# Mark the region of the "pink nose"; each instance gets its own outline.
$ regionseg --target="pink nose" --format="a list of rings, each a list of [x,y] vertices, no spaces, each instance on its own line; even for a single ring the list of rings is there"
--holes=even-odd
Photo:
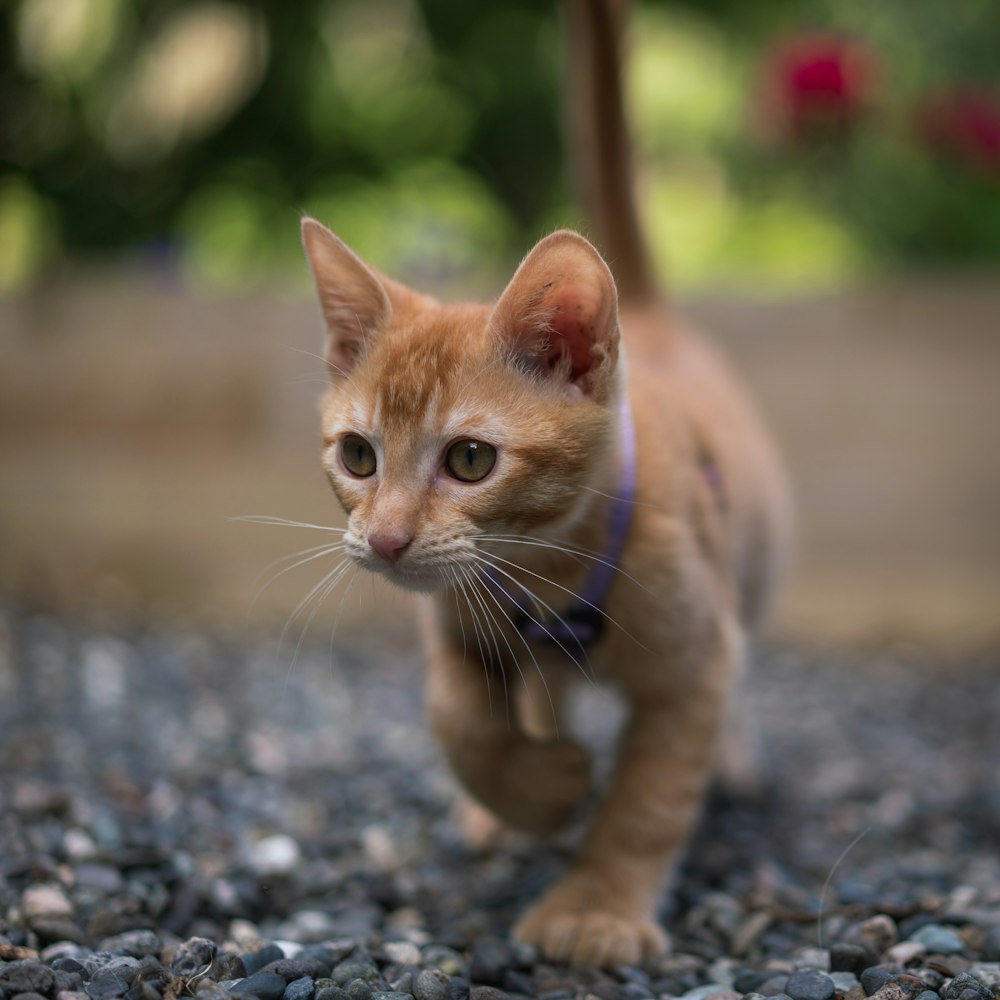
[[[412,537],[404,531],[397,531],[393,532],[382,532],[369,534],[368,543],[375,552],[389,563],[395,564],[412,541]]]

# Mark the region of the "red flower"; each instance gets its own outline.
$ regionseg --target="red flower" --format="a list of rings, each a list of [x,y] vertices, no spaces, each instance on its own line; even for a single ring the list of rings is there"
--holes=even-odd
[[[872,102],[875,76],[873,59],[860,43],[843,36],[828,34],[798,35],[778,43],[765,57],[762,115],[765,134],[775,138],[797,140],[832,133],[840,135],[861,118]]]
[[[931,96],[923,101],[917,112],[917,125],[920,136],[929,147],[937,152],[954,157],[972,167],[1000,179],[1000,97],[981,90],[960,87]]]

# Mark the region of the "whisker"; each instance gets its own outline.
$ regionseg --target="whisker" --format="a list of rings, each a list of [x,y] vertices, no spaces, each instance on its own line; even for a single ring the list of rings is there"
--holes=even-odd
[[[534,665],[545,691],[552,715],[557,740],[559,736],[559,723],[557,710],[543,672],[526,638],[516,626],[511,616],[503,606],[499,598],[485,582],[481,581],[484,588],[522,642]],[[524,684],[526,692],[530,698],[530,689],[508,639],[507,644],[513,659]]]
[[[517,564],[500,556],[493,556],[498,560],[503,563],[553,586],[596,611],[626,636],[631,639],[643,649],[649,652],[648,648],[605,611],[590,601],[561,584],[542,575]],[[486,562],[485,558],[478,554],[477,559]],[[498,571],[504,572],[496,565],[492,567]]]
[[[611,562],[592,550],[549,541],[532,536],[518,535],[477,535],[477,540],[534,546],[545,548],[597,562],[617,572],[651,595],[656,596],[643,583],[616,564]]]
[[[313,602],[313,606],[308,617],[302,627],[293,655],[292,663],[297,662],[300,651],[306,635],[316,615],[323,604],[348,571],[352,564],[345,559],[336,575],[331,574],[326,584],[319,592]]]
[[[556,637],[541,618],[535,618],[525,608],[524,612],[531,621],[546,632],[549,637],[566,655],[588,681],[595,684],[593,668],[583,642],[577,639],[579,649],[590,670],[586,669],[569,649]],[[550,605],[537,596],[533,591],[501,567],[497,566],[482,556],[477,554],[476,559],[507,578],[538,606],[549,613],[560,624],[569,632],[573,632],[571,628],[562,616]],[[514,598],[501,588],[506,595],[513,602]]]
[[[528,688],[527,682],[521,669],[520,664],[511,644],[506,632],[501,623],[496,617],[489,605],[486,605],[489,615],[504,641],[516,669],[527,692]],[[496,596],[489,591],[489,588],[484,585],[480,579],[476,577],[469,578],[473,586],[476,587],[482,584],[483,588],[507,619],[511,626],[514,627],[513,621],[500,605],[500,603]],[[510,711],[511,707],[508,700],[507,711],[508,727],[511,728],[511,716]],[[505,694],[506,692],[506,683],[505,685]],[[538,667],[536,660],[536,668]],[[529,654],[531,653],[529,648]]]
[[[331,370],[342,377],[349,382],[352,386],[357,386],[347,371],[333,364],[325,357],[319,354],[289,345],[284,345],[286,349],[318,360],[322,362],[325,370]]]
[[[482,624],[484,628],[484,636],[487,640],[487,648],[491,640],[496,654],[496,667],[499,671],[503,687],[505,712],[508,728],[512,728],[512,721],[510,711],[510,700],[505,669],[502,654],[496,636],[496,627],[499,627],[489,610],[476,586],[474,578],[467,575],[468,591],[476,601],[483,614]],[[488,691],[491,692],[491,676],[487,669],[487,677]],[[492,705],[492,697],[490,692],[490,700]],[[491,652],[491,665],[493,664]],[[487,638],[487,629],[489,634]]]
[[[341,597],[331,629],[329,647],[329,654],[332,662],[334,655],[334,640],[336,631],[339,626],[344,607],[347,599],[356,581],[359,567],[355,564],[352,567],[354,571]],[[342,575],[337,582],[342,579]]]
[[[350,565],[350,561],[344,558],[315,584],[299,602],[287,618],[279,637],[275,658],[279,657],[289,629],[309,605],[322,591],[326,584],[340,572],[344,571],[344,567]]]
[[[260,524],[298,527],[319,530],[334,533],[345,534],[348,529],[339,527],[291,520],[271,515],[238,515],[227,518],[227,520]]]
[[[467,642],[459,595],[453,570],[446,566],[437,567],[438,573],[445,587],[451,586],[452,592],[455,598],[457,617],[462,637],[463,647],[463,663],[467,662]]]
[[[486,654],[480,634],[480,626],[477,615],[470,599],[466,585],[467,575],[455,568],[454,576],[470,614],[475,635],[480,654],[480,662],[483,667],[486,678],[490,718],[494,718],[494,712],[492,692],[492,688]]]
[[[258,573],[255,582],[271,569],[290,560],[298,560],[276,572],[267,581],[263,583],[255,593],[251,603],[251,610],[262,593],[282,576],[307,563],[329,554],[344,550],[345,546],[344,542],[336,542],[308,548],[274,560]]]
[[[660,511],[666,511],[669,509],[663,505],[650,502],[633,499],[627,499],[615,494],[606,493],[589,486],[584,485],[579,488],[606,498],[620,502],[624,502],[634,506],[641,506]]]

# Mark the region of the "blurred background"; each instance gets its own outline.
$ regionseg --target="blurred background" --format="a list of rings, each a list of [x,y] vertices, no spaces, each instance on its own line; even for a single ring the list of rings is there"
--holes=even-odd
[[[277,630],[324,571],[312,562],[261,585],[288,565],[271,561],[324,540],[308,530],[231,521],[237,515],[271,515],[319,524],[341,522],[318,465],[319,319],[297,235],[300,214],[315,214],[387,274],[447,297],[495,296],[530,243],[557,225],[586,226],[572,199],[560,129],[562,39],[556,6],[531,0],[307,0],[294,4],[174,0],[8,0],[0,13],[0,601],[107,621],[183,620],[225,629]],[[800,507],[799,559],[776,621],[781,632],[819,642],[891,637],[923,643],[982,644],[1000,633],[1000,392],[1000,20],[994,0],[884,0],[876,5],[841,0],[652,2],[637,3],[630,33],[629,87],[640,199],[658,266],[682,313],[717,336],[752,384],[786,454]],[[406,629],[405,598],[364,584],[343,604],[341,628]],[[342,603],[336,592],[316,614],[329,623]]]

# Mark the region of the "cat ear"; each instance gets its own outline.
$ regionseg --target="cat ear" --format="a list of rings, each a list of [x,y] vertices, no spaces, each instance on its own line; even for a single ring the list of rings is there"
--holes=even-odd
[[[525,258],[496,305],[490,320],[491,329],[513,347],[518,358],[537,370],[567,383],[587,396],[592,395],[614,368],[619,348],[617,293],[611,272],[596,249],[585,239],[573,231],[561,230],[541,240]]]
[[[367,339],[387,325],[392,315],[389,282],[368,265],[341,240],[315,219],[307,217],[301,223],[302,238],[323,312],[327,331],[325,357],[333,373],[345,374],[353,367],[364,348]]]

